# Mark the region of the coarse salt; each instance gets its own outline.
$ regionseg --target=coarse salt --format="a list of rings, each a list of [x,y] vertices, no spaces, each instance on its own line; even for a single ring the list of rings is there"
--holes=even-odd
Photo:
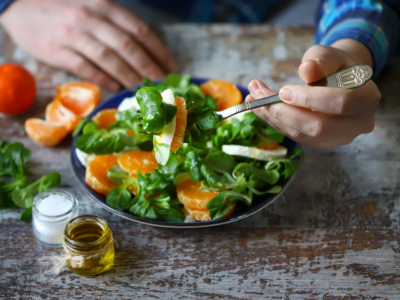
[[[59,189],[51,189],[37,195],[34,201],[32,210],[33,216],[32,220],[34,233],[38,241],[48,246],[58,247],[62,245],[62,238],[66,224],[73,218],[77,216],[79,211],[77,199],[69,192]]]
[[[69,211],[72,207],[73,203],[64,195],[58,194],[49,194],[39,202],[38,207],[38,211],[43,214],[49,216],[55,216],[64,214]]]

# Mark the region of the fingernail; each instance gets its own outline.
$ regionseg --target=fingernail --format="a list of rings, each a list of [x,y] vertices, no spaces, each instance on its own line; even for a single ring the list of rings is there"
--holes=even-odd
[[[293,91],[291,89],[287,88],[282,88],[279,93],[279,97],[283,100],[289,102],[293,100]]]
[[[254,80],[250,82],[248,88],[250,92],[250,93],[254,95],[257,91],[258,89],[259,91],[259,87],[255,80]]]
[[[318,64],[319,66],[320,64],[320,59],[318,58],[314,58],[316,59],[308,59],[304,60],[301,64],[302,65],[308,62],[314,62]]]
[[[117,91],[119,90],[120,86],[118,83],[114,82],[108,82],[107,85],[107,89],[108,89],[112,91]]]

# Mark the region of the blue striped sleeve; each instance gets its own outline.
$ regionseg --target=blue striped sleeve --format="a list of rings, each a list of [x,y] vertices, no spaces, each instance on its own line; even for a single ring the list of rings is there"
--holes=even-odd
[[[316,34],[316,43],[324,45],[330,45],[339,40],[348,38],[357,40],[366,46],[371,52],[374,62],[374,78],[378,75],[384,66],[390,56],[395,55],[399,43],[400,33],[400,21],[399,17],[389,4],[376,0],[323,0],[317,18],[317,22],[318,26]]]
[[[0,0],[0,14],[4,12],[9,5],[15,1],[16,0]]]

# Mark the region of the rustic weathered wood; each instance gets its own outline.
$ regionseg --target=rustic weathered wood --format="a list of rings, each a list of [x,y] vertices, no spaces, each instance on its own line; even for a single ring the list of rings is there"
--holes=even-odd
[[[34,106],[22,116],[12,117],[0,116],[0,140],[21,141],[32,150],[33,172],[38,175],[58,170],[62,175],[62,186],[79,197],[81,213],[99,215],[107,220],[118,243],[117,257],[114,269],[95,277],[81,277],[65,269],[57,277],[50,273],[50,256],[58,251],[42,247],[34,239],[30,222],[17,221],[19,210],[5,210],[0,212],[0,299],[252,299],[399,299],[400,283],[400,249],[399,245],[400,205],[400,114],[399,87],[400,67],[390,70],[386,76],[377,81],[383,96],[378,110],[376,128],[371,134],[359,136],[351,145],[325,151],[306,148],[306,159],[291,186],[279,199],[261,212],[249,218],[230,225],[202,230],[161,229],[137,224],[112,215],[93,202],[77,184],[69,160],[71,139],[54,148],[45,148],[34,143],[25,136],[23,121],[29,116],[43,117],[45,107],[54,93],[54,87],[74,77],[63,72],[43,65],[16,47],[2,33],[0,44],[0,61],[19,61],[35,74],[38,84],[38,94]],[[296,71],[302,56],[313,40],[313,28],[280,28],[265,26],[208,26],[168,25],[157,29],[177,59],[182,72],[201,77],[220,77],[245,85],[253,78],[262,79],[275,90],[287,83],[301,83]]]

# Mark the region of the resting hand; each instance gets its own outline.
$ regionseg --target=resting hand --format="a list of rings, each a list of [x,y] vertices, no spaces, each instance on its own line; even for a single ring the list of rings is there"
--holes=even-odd
[[[316,148],[330,148],[351,143],[358,135],[371,132],[375,125],[375,112],[380,100],[380,93],[374,82],[370,81],[363,86],[352,90],[324,87],[314,87],[299,85],[289,85],[282,88],[279,93],[280,97],[284,102],[253,110],[257,115],[282,133],[304,145]],[[299,69],[299,75],[304,82],[309,83],[317,81],[333,73],[356,64],[367,64],[372,66],[372,57],[367,48],[354,40],[340,40],[331,47],[323,46],[313,46],[305,54]],[[272,95],[277,94],[259,80],[253,80],[249,84],[250,95],[246,98],[246,102]]]
[[[109,90],[119,90],[119,84],[129,87],[139,83],[144,76],[154,80],[163,77],[166,72],[170,72],[176,69],[175,63],[167,49],[155,35],[140,18],[109,0],[93,0],[89,1],[73,0],[19,0],[11,4],[1,16],[0,21],[13,40],[23,48],[41,60],[51,65],[68,70],[85,79],[93,82]]]

